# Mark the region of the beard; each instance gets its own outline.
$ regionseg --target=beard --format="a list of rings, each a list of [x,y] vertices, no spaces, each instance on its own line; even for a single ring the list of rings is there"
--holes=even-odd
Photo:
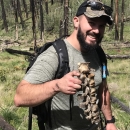
[[[96,49],[96,48],[101,42],[103,37],[100,38],[97,42],[97,43],[90,44],[85,41],[85,37],[86,37],[82,31],[81,32],[81,28],[79,25],[79,29],[77,34],[77,38],[81,47],[81,51],[82,50],[86,52],[88,52],[92,50]],[[100,34],[92,34],[96,36],[94,37],[100,37]],[[88,34],[87,32],[86,35]]]

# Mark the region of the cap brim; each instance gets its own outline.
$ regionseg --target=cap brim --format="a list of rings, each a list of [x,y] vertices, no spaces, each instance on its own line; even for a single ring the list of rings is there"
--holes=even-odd
[[[107,23],[110,25],[112,25],[113,21],[112,17],[106,14],[104,10],[99,10],[101,11],[95,10],[91,10],[91,8],[89,7],[87,7],[86,12],[84,12],[85,15],[90,18],[94,18],[98,17],[105,16],[108,18]]]

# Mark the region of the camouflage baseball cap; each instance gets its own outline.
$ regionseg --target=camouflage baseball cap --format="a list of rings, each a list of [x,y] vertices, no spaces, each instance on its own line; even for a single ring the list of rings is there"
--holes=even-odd
[[[87,0],[85,1],[80,5],[76,14],[76,16],[79,16],[83,14],[90,18],[94,18],[104,16],[107,18],[107,22],[110,26],[113,22],[113,20],[111,16],[113,11],[111,7],[108,6],[103,4],[100,0]]]

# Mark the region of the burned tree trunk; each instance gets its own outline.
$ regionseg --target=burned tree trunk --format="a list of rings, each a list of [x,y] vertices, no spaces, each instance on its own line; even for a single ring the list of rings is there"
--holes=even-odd
[[[63,0],[61,0],[61,5],[63,5]]]
[[[124,24],[124,0],[122,0],[122,10],[121,23],[120,36],[120,41],[123,41],[123,36]]]
[[[26,14],[26,18],[28,18],[28,14],[26,1],[24,0],[22,0],[23,6]]]
[[[119,40],[119,34],[118,21],[118,0],[115,0],[115,40]]]
[[[17,0],[14,0],[13,4],[14,2],[14,7],[15,19],[15,39],[18,40],[18,14],[17,7],[18,9],[17,4]]]
[[[32,12],[32,0],[28,0],[30,1],[30,12]]]
[[[112,30],[113,29],[113,25],[115,24],[113,24],[109,26],[109,30]],[[113,0],[111,0],[111,7],[113,10]],[[113,19],[113,16],[112,17]]]
[[[35,14],[36,16],[35,5],[35,0],[32,0],[31,3],[32,17],[32,29],[33,33],[34,45],[34,50],[35,50],[37,46],[36,45],[36,18]]]
[[[6,14],[4,6],[4,4],[3,0],[0,0],[2,9],[2,13],[3,25],[6,32],[8,32],[8,26],[6,18]]]
[[[51,0],[51,5],[55,4],[54,3],[54,2],[55,1]]]
[[[0,116],[0,129],[3,130],[16,130],[16,129],[12,127],[14,126],[12,126],[4,120],[4,118]]]
[[[60,24],[59,31],[59,36],[60,38],[63,34],[63,22],[64,21],[60,20]]]
[[[43,13],[43,11],[42,0],[39,0],[40,8],[40,39],[43,39],[44,26]]]
[[[48,13],[48,0],[45,1],[45,7],[47,15]]]
[[[17,11],[19,15],[22,27],[23,30],[24,28],[24,24],[22,16],[21,5],[20,7],[20,2],[21,1],[17,0]]]
[[[64,3],[64,35],[68,35],[68,30],[69,16],[69,0],[65,0]]]

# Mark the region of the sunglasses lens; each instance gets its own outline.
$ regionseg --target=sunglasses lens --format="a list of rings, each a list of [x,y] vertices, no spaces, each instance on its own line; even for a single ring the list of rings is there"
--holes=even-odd
[[[109,15],[111,15],[113,10],[112,9],[111,7],[101,4],[103,3],[95,2],[91,2],[90,5],[92,10],[100,10],[104,9],[105,13]]]
[[[91,4],[91,8],[94,10],[101,10],[103,5],[101,3],[93,2]]]

